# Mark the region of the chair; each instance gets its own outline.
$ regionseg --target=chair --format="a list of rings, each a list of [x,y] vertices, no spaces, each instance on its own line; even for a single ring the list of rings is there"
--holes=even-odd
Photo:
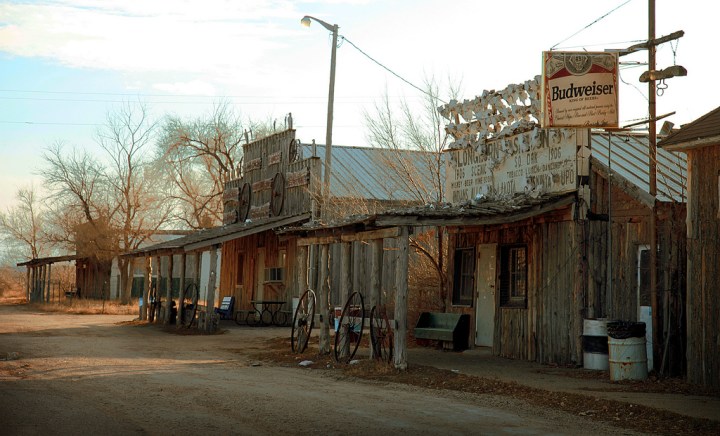
[[[219,308],[215,308],[215,313],[219,314],[221,319],[233,319],[233,314],[235,297],[231,296],[227,296],[223,298]]]

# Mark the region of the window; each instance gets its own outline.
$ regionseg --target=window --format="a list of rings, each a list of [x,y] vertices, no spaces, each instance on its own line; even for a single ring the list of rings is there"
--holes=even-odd
[[[519,307],[523,308],[527,307],[527,247],[524,245],[501,246],[501,255],[500,296],[500,305],[506,307]]]
[[[474,292],[475,255],[475,248],[464,248],[455,250],[454,263],[453,298],[452,305],[462,305],[471,306]]]
[[[285,269],[280,267],[275,268],[265,268],[265,277],[264,275],[265,282],[280,282],[284,281]]]

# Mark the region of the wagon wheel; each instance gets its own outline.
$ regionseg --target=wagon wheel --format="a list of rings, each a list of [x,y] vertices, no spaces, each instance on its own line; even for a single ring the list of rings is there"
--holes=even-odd
[[[244,183],[239,193],[238,200],[238,216],[237,218],[238,222],[245,222],[249,214],[251,206],[251,201],[252,189],[249,183]]]
[[[199,293],[197,287],[194,283],[189,284],[185,291],[185,299],[190,301],[191,309],[190,307],[190,312],[187,317],[183,316],[183,324],[186,328],[190,328],[194,322],[196,317]],[[183,301],[180,310],[184,310],[185,306],[185,301]]]
[[[384,306],[373,306],[370,315],[370,334],[373,351],[373,358],[387,363],[391,362],[393,354],[393,331],[388,319],[386,310]]]
[[[299,155],[298,150],[299,142],[300,141],[295,139],[290,141],[289,145],[288,156],[289,163],[293,163],[297,160],[298,160]]]
[[[314,291],[307,289],[300,298],[294,314],[291,333],[291,347],[293,352],[298,353],[304,352],[307,347],[312,330],[314,326],[314,321],[316,301],[316,297]]]
[[[284,202],[285,180],[285,176],[279,172],[275,174],[272,180],[271,193],[270,209],[273,216],[278,216],[281,214]]]
[[[361,341],[364,326],[365,312],[364,304],[362,295],[358,292],[353,292],[348,299],[342,311],[338,324],[338,328],[335,335],[335,342],[334,353],[336,362],[348,363],[354,356]]]

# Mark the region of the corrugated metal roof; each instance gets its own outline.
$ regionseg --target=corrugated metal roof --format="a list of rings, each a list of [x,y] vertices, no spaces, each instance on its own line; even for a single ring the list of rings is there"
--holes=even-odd
[[[437,157],[434,153],[415,151],[400,151],[378,148],[342,146],[332,145],[332,154],[331,195],[335,197],[356,197],[368,199],[398,201],[429,200],[437,199],[438,195],[437,189],[433,187],[432,178],[433,174],[428,162]],[[308,158],[312,156],[312,145],[302,144],[300,148],[300,158]],[[316,145],[316,156],[321,158],[323,172],[324,168],[325,145]],[[445,163],[440,165],[441,179],[444,183]],[[444,160],[444,154],[439,157]]]
[[[592,132],[591,139],[591,146],[592,156],[604,165],[608,165],[608,149],[610,153],[610,161],[611,171],[632,183],[644,192],[649,193],[649,140],[647,134],[619,133]],[[668,202],[672,201],[681,202],[686,202],[687,170],[687,159],[685,153],[679,152],[672,152],[657,148],[657,174],[656,181],[658,201]]]

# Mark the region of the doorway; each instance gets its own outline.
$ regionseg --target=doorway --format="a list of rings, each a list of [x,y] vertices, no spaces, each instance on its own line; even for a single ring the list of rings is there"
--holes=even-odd
[[[476,325],[475,346],[493,347],[495,315],[496,305],[495,289],[496,273],[496,258],[497,244],[482,244],[478,246],[477,255],[477,276],[476,285],[477,289],[476,312]]]

